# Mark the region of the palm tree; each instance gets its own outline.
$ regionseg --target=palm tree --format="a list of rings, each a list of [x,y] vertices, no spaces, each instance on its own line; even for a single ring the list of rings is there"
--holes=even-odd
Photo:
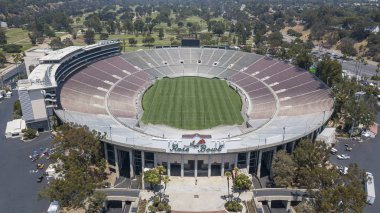
[[[157,171],[159,175],[159,184],[164,183],[164,192],[166,189],[167,183],[169,182],[169,178],[168,176],[164,176],[164,175],[166,172],[166,168],[164,166],[160,165],[155,168]],[[160,201],[162,201],[162,197],[163,193],[160,192],[161,191],[161,187],[160,187],[159,192],[160,197]]]
[[[13,59],[13,60],[16,64],[18,75],[20,79],[19,63],[22,62],[23,62],[23,54],[21,53],[16,53],[12,55]]]
[[[166,176],[163,176],[162,180],[164,184],[164,189],[163,193],[165,194],[166,189],[167,185],[167,184],[170,180],[168,176],[164,175]]]
[[[227,171],[226,173],[225,171],[225,176],[227,177],[228,191],[228,198],[230,198],[230,179],[232,175],[231,172]]]

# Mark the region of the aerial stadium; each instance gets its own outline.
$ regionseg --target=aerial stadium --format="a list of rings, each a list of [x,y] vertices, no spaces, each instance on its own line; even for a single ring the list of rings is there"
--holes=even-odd
[[[120,41],[102,41],[96,44],[83,47],[74,46],[55,51],[41,58],[40,63],[27,79],[19,81],[18,86],[23,115],[28,127],[44,131],[52,129],[55,115],[64,122],[87,126],[91,129],[106,134],[103,147],[106,160],[119,177],[132,178],[146,169],[161,165],[167,168],[167,176],[198,177],[223,176],[225,171],[238,167],[257,177],[270,175],[273,156],[281,149],[291,153],[297,143],[304,138],[315,139],[322,130],[333,112],[334,102],[330,89],[314,75],[291,64],[261,55],[223,48],[195,47],[164,47],[127,53],[120,53]]]

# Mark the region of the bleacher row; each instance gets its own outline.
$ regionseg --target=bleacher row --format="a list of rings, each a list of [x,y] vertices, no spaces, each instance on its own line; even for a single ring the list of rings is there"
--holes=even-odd
[[[259,119],[271,119],[278,109],[277,116],[294,116],[331,110],[333,103],[330,92],[327,87],[311,74],[290,64],[255,54],[251,54],[238,51],[206,48],[162,48],[128,53],[112,57],[93,63],[75,74],[65,82],[60,95],[62,108],[68,110],[92,114],[107,114],[106,106],[113,115],[122,119],[137,119],[137,111],[136,97],[156,78],[182,76],[191,76],[216,77],[229,80],[244,90],[250,96],[251,110],[247,113],[252,120]],[[104,105],[108,93],[108,106]],[[277,102],[279,107],[277,110]]]

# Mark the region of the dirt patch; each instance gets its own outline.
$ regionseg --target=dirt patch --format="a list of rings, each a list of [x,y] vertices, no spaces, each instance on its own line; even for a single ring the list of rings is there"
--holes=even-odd
[[[360,42],[354,44],[354,47],[359,54],[360,55],[364,55],[364,53],[368,51],[367,44],[368,46],[368,40],[366,40],[368,39],[364,40]]]
[[[308,40],[310,34],[310,30],[304,30],[304,26],[299,24],[293,27],[288,26],[287,25],[284,29],[280,30],[286,34],[289,29],[292,29],[299,33],[303,34],[302,35],[300,38],[301,40],[306,41]]]

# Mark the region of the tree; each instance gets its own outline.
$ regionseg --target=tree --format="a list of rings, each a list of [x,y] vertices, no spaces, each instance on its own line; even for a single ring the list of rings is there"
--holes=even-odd
[[[159,31],[158,37],[159,37],[161,41],[164,37],[164,32],[163,28],[160,28]]]
[[[271,33],[268,38],[268,40],[269,44],[273,47],[277,47],[282,45],[283,36],[282,36],[281,32],[277,31],[272,33]]]
[[[84,40],[86,44],[94,44],[95,42],[95,32],[92,30],[90,29],[86,31],[84,36]]]
[[[130,38],[129,37],[128,42],[130,45],[131,46],[136,46],[137,42],[138,41],[134,38]]]
[[[300,186],[304,186],[307,188],[313,188],[317,185],[320,180],[318,178],[314,173],[321,172],[318,168],[326,168],[329,157],[329,151],[325,143],[320,141],[312,142],[308,140],[302,140],[298,145],[293,154],[293,159],[297,166],[296,172],[296,176],[295,180]]]
[[[105,27],[108,34],[111,34],[115,32],[115,30],[116,26],[114,21],[112,20],[108,20],[110,21],[107,21],[106,27]]]
[[[91,131],[86,127],[75,127],[64,124],[53,142],[53,146],[56,147],[56,152],[50,156],[51,161],[56,165],[56,170],[62,173],[62,177],[52,180],[49,185],[45,186],[39,194],[40,197],[48,198],[50,200],[57,200],[62,207],[73,208],[78,208],[83,207],[94,194],[94,189],[103,187],[106,176],[105,170],[106,164],[101,150],[102,144],[100,140],[105,136],[95,131]]]
[[[160,184],[160,176],[157,169],[151,169],[145,172],[144,173],[144,181],[150,184],[150,188],[153,190],[154,187]]]
[[[339,62],[335,60],[331,60],[329,56],[325,55],[322,60],[318,63],[317,67],[316,74],[319,78],[329,86],[333,86],[337,83],[342,81],[342,66]]]
[[[134,29],[139,32],[142,33],[144,29],[145,24],[144,21],[140,20],[142,19],[137,19],[134,23]]]
[[[67,37],[68,38],[63,39],[62,44],[63,42],[64,47],[73,46],[74,44],[71,39]]]
[[[6,62],[6,58],[4,53],[2,52],[0,52],[0,65],[7,63]]]
[[[17,119],[22,117],[22,112],[20,100],[18,100],[14,102],[13,109],[13,116],[16,120]]]
[[[19,67],[20,63],[22,63],[24,61],[23,56],[23,54],[19,53],[14,53],[16,54],[12,54],[12,57],[15,64],[16,62],[16,67],[18,72],[18,76],[20,76],[20,65]]]
[[[227,187],[228,191],[228,195],[227,196],[229,200],[233,200],[230,198],[233,196],[230,196],[230,179],[232,175],[231,172],[227,171],[226,173],[225,171],[225,175],[227,179],[227,183],[228,189]]]
[[[312,205],[308,202],[306,201],[304,201],[302,202],[293,208],[297,211],[295,212],[302,213],[314,213],[316,212]]]
[[[100,36],[100,40],[107,40],[109,36],[109,34],[107,33],[101,33]]]
[[[213,33],[219,35],[217,36],[222,36],[220,35],[224,34],[225,28],[225,24],[221,21],[217,21],[219,22],[213,22],[212,27],[212,29]]]
[[[84,23],[84,25],[90,29],[92,29],[96,32],[101,32],[102,30],[102,26],[101,21],[98,14],[94,13],[87,16],[86,17]]]
[[[329,149],[328,151],[327,146],[324,142],[318,141],[312,143],[310,140],[302,140],[297,146],[293,154],[293,158],[298,167],[315,168],[315,167],[326,166],[329,158]]]
[[[178,27],[181,28],[185,25],[184,24],[182,21],[179,21],[177,24]]]
[[[239,174],[235,179],[234,184],[234,188],[239,194],[240,196],[241,192],[246,191],[250,189],[252,185],[252,182],[247,175],[243,174]]]
[[[86,212],[93,213],[98,212],[102,212],[103,208],[103,205],[106,199],[106,194],[102,192],[98,191],[97,191],[90,197],[89,202],[89,204]]]
[[[4,29],[0,27],[0,46],[5,45],[7,42],[7,38],[5,32],[5,30]]]
[[[55,36],[55,31],[50,28],[49,25],[46,25],[46,28],[44,30],[45,35],[50,38],[51,37],[55,37],[56,35]]]
[[[28,33],[28,38],[29,36],[30,42],[33,44],[31,45],[36,45],[37,41],[37,37],[38,37],[36,33],[34,32],[32,33]]]
[[[348,169],[348,173],[346,175],[338,176],[333,180],[333,184],[326,186],[322,187],[317,191],[312,191],[311,194],[315,198],[314,205],[316,212],[362,212],[366,204],[366,194],[364,190],[363,184],[366,179],[365,172],[358,169],[357,164],[351,164]]]
[[[128,33],[132,33],[134,30],[134,24],[129,20],[122,20],[123,25],[122,28],[126,31],[128,31]]]
[[[56,38],[52,39],[49,45],[53,50],[61,49],[65,46],[64,45],[60,38]]]
[[[276,186],[283,187],[288,187],[292,186],[294,177],[295,177],[296,165],[291,156],[284,151],[282,150],[278,152],[273,160],[272,166],[273,174],[273,178]]]
[[[160,184],[164,184],[164,189],[166,190],[166,186],[169,181],[170,181],[169,177],[163,175],[166,173],[166,170],[164,166],[160,165],[161,166],[158,166],[145,172],[144,173],[144,181],[149,183],[151,188],[151,189],[155,189],[155,190],[155,191],[159,193],[160,202],[162,201],[163,193],[161,193],[161,189],[163,188]],[[157,189],[158,187],[158,190],[156,190]]]
[[[304,69],[308,70],[313,63],[312,56],[308,53],[305,51],[303,51],[297,55],[296,58],[295,62],[297,65],[298,66]]]
[[[163,192],[165,195],[165,193],[167,186],[168,182],[170,181],[169,176],[163,176],[162,179],[163,185],[164,183],[164,188]]]
[[[264,35],[267,31],[266,23],[264,21],[261,21],[257,22],[254,26],[255,37],[256,36],[260,36]]]
[[[7,52],[8,53],[20,53],[22,48],[22,45],[16,44],[7,44],[3,46],[3,51]]]
[[[355,56],[357,53],[356,48],[355,50],[354,45],[355,41],[353,39],[347,38],[343,38],[340,42],[339,46],[338,44],[338,49],[340,49],[343,54],[350,56]]]
[[[156,40],[152,37],[150,36],[146,36],[148,37],[143,38],[143,41],[144,45],[149,46],[149,47],[152,46],[155,41]]]

